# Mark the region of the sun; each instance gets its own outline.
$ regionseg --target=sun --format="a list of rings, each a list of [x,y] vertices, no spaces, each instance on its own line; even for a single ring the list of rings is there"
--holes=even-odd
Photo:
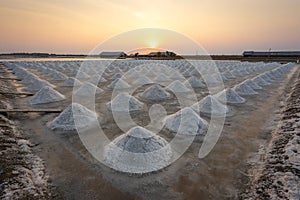
[[[151,40],[149,43],[149,46],[152,48],[156,48],[157,46],[157,42],[155,40]]]

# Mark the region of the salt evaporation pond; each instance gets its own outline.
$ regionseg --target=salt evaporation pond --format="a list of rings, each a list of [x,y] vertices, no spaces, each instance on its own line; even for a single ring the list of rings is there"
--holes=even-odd
[[[4,62],[5,66],[14,72],[16,76],[21,79],[21,89],[36,94],[32,97],[26,97],[18,100],[19,105],[28,108],[34,108],[40,104],[44,106],[51,105],[64,110],[59,114],[41,114],[22,121],[25,129],[39,132],[39,138],[32,136],[37,141],[41,143],[40,151],[44,156],[46,163],[65,161],[61,168],[49,164],[49,170],[52,174],[54,183],[65,189],[79,188],[77,192],[87,193],[80,183],[68,184],[75,176],[67,170],[74,169],[80,175],[88,174],[96,180],[82,178],[86,183],[96,187],[100,184],[112,186],[116,191],[124,191],[142,197],[179,197],[183,194],[190,199],[195,199],[195,194],[221,199],[227,195],[233,195],[241,183],[238,178],[246,160],[244,156],[255,152],[258,144],[268,138],[264,129],[276,110],[273,105],[279,105],[279,100],[284,94],[285,84],[292,79],[296,71],[295,64],[235,62],[237,61],[216,61],[217,72],[211,68],[211,61],[159,60],[155,61],[139,60],[117,60],[108,65],[106,69],[101,69],[110,61],[100,60],[81,61],[74,60],[70,61],[20,61]],[[177,133],[183,138],[188,136],[205,137],[211,121],[211,117],[226,115],[225,122],[219,142],[207,158],[201,160],[196,156],[204,140],[195,140],[185,154],[177,161],[168,163],[177,152],[171,146],[162,154],[150,154],[144,157],[149,166],[137,166],[137,160],[130,162],[131,156],[120,149],[136,153],[152,152],[166,146]],[[95,160],[81,143],[77,133],[78,129],[88,130],[86,134],[91,141],[97,141],[97,137],[90,130],[100,125],[111,142],[106,145],[102,156],[107,166],[95,164]],[[114,118],[113,112],[125,117],[130,116],[135,124],[130,124],[130,127],[119,127]],[[163,105],[164,109],[157,113],[158,123],[148,113],[155,104]],[[191,107],[182,106],[177,98],[182,96],[188,99],[189,93],[196,97],[194,101],[190,99]],[[145,128],[151,122],[155,122],[162,129],[158,132]],[[142,179],[132,176],[136,174],[143,175],[143,171],[149,171],[153,172]],[[143,187],[150,188],[145,194],[141,193]],[[90,105],[90,97],[95,100],[95,105]],[[99,190],[91,189],[91,193],[98,194]],[[220,80],[225,86],[218,89]],[[100,148],[93,145],[92,150]],[[165,64],[169,69],[161,68]],[[190,189],[184,186],[188,183]],[[177,93],[184,94],[177,97]],[[153,192],[160,190],[160,194]],[[63,176],[65,180],[58,179]],[[81,102],[76,102],[77,97]]]

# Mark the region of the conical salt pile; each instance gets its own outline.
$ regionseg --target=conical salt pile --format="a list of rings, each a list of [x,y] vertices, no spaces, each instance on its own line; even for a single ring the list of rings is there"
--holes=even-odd
[[[268,73],[264,73],[259,76],[268,82],[272,82],[273,80],[270,78],[271,77],[266,74]]]
[[[263,88],[261,87],[254,82],[250,79],[248,79],[242,82],[243,83],[249,86],[253,89],[255,90],[259,90]]]
[[[210,95],[207,96],[197,103],[196,103],[191,107],[196,111],[205,114],[210,114],[218,116],[218,115],[222,116],[228,113],[229,111],[228,107],[219,102],[216,98]]]
[[[235,90],[231,88],[227,88],[213,96],[217,99],[217,100],[221,102],[227,104],[225,103],[234,104],[240,104],[245,103],[246,100],[237,94]]]
[[[45,86],[40,90],[30,99],[30,103],[31,105],[42,104],[55,102],[64,100],[65,99],[64,95],[61,94],[52,88],[48,86]]]
[[[39,79],[37,79],[31,83],[26,90],[32,92],[33,92],[37,91],[46,86],[48,86],[54,88],[55,88],[55,86],[51,84],[47,81]]]
[[[82,83],[78,80],[77,79],[72,77],[73,78],[69,78],[64,82],[63,86],[66,87],[73,87],[73,86],[77,87],[81,85]]]
[[[96,75],[92,77],[88,82],[94,84],[94,85],[98,85],[99,83],[103,83],[107,81],[103,76],[99,75]]]
[[[280,78],[281,76],[280,72],[278,70],[274,69],[270,71],[271,75],[275,77],[276,78]]]
[[[271,84],[269,83],[261,77],[259,76],[257,76],[252,79],[256,84],[258,84],[260,86],[266,86]]]
[[[140,96],[141,98],[145,100],[160,101],[168,99],[170,97],[170,93],[166,92],[161,86],[157,85],[153,85],[145,90]]]
[[[149,77],[156,77],[157,75],[158,74],[154,71],[156,70],[149,70],[146,75]]]
[[[180,80],[186,79],[177,71],[176,71],[172,73],[170,77],[171,79]]]
[[[52,78],[52,80],[59,81],[64,81],[68,79],[68,77],[62,73],[60,72],[55,71],[55,72],[50,75]]]
[[[187,135],[203,135],[207,132],[208,128],[208,123],[189,107],[187,107],[177,112],[176,113],[166,117],[163,121],[164,124],[167,129],[175,133]]]
[[[188,87],[191,86],[193,88],[204,88],[206,87],[204,83],[199,79],[194,76],[191,77],[187,80],[186,80],[184,84]]]
[[[80,87],[75,93],[75,95],[82,96],[90,96],[95,94],[99,94],[105,91],[103,91],[103,90],[96,86],[90,83],[86,83]]]
[[[23,79],[22,77],[22,81],[19,83],[25,84],[29,84],[33,82],[34,82],[34,81],[39,79],[39,77],[34,74],[30,73],[27,74],[29,75],[26,75]]]
[[[141,86],[149,84],[152,84],[154,82],[152,80],[145,76],[143,77],[141,77],[136,80],[135,80],[133,84],[136,85]]]
[[[235,76],[229,71],[228,71],[224,74],[226,78],[230,79],[234,79],[237,77]]]
[[[52,130],[56,129],[58,130],[71,131],[75,131],[75,130],[89,127],[92,124],[97,121],[97,115],[96,113],[77,103],[73,103],[70,105],[57,117],[48,125]]]
[[[115,170],[128,173],[135,174],[141,174],[156,171],[164,167],[168,166],[170,161],[172,157],[172,151],[166,140],[161,137],[142,127],[138,126],[132,128],[126,133],[118,137],[105,147],[104,154],[104,161],[107,165]]]
[[[134,69],[131,69],[130,71],[125,74],[125,78],[126,77],[130,79],[136,79],[136,78],[141,76],[141,74]]]
[[[234,88],[235,91],[240,95],[246,95],[244,96],[250,95],[254,95],[259,94],[251,88],[251,87],[244,83],[243,83],[236,85]]]
[[[79,79],[88,79],[90,76],[84,72],[83,71],[79,71],[76,75],[76,78]]]
[[[159,83],[163,82],[167,82],[170,81],[169,77],[168,77],[164,74],[163,73],[159,75],[155,80]]]
[[[123,89],[127,89],[131,87],[127,82],[121,79],[116,79],[112,82],[110,82],[112,83],[107,86],[111,89],[121,89],[119,90]]]
[[[144,104],[138,100],[134,97],[126,93],[120,93],[111,101],[106,104],[109,110],[117,112],[127,112],[138,111],[143,109]]]
[[[204,75],[203,78],[206,84],[209,85],[220,84],[221,82],[217,77],[219,76],[215,74],[212,75]]]
[[[192,91],[183,84],[183,83],[178,80],[174,81],[166,87],[166,89],[172,91],[174,93],[183,93]]]

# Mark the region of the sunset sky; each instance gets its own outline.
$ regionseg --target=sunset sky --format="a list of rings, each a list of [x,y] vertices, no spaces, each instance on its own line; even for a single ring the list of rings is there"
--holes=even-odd
[[[39,52],[62,53],[87,53],[96,46],[106,40],[120,33],[141,28],[159,28],[172,30],[188,37],[198,42],[211,54],[240,54],[245,50],[266,50],[270,48],[274,50],[300,50],[300,0],[176,0],[152,0],[148,1],[142,0],[76,0],[0,0],[0,52]],[[159,35],[151,39],[145,37],[145,46],[152,46],[164,48]],[[185,49],[182,53],[195,53],[195,49]]]

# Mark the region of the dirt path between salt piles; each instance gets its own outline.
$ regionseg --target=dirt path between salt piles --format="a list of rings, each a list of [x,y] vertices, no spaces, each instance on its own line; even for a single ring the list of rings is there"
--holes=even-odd
[[[295,79],[295,70],[288,73],[288,75],[276,80],[271,86],[266,86],[263,91],[259,91],[260,95],[248,98],[245,105],[233,108],[235,114],[227,119],[222,135],[214,149],[206,158],[199,160],[197,155],[201,144],[195,142],[182,157],[170,166],[159,172],[141,177],[131,177],[125,174],[117,173],[100,164],[90,156],[81,144],[76,134],[52,132],[45,126],[55,115],[19,115],[14,117],[20,127],[33,143],[38,144],[33,150],[46,162],[46,170],[53,184],[57,189],[57,196],[53,199],[172,199],[238,199],[241,190],[246,187],[249,182],[246,172],[248,168],[246,161],[249,154],[257,152],[259,145],[270,140],[271,136],[271,131],[275,125],[278,118],[278,110],[282,101],[289,90],[290,85]],[[23,100],[20,105],[25,105]]]
[[[262,155],[252,157],[249,161],[253,166],[247,171],[251,176],[251,180],[249,186],[241,197],[244,199],[279,199],[298,200],[300,197],[300,156],[299,158],[300,147],[300,74],[298,74],[298,78],[295,84],[294,84],[285,101],[285,105],[281,109],[280,121],[272,133],[272,139],[265,146],[265,152],[262,152]]]

